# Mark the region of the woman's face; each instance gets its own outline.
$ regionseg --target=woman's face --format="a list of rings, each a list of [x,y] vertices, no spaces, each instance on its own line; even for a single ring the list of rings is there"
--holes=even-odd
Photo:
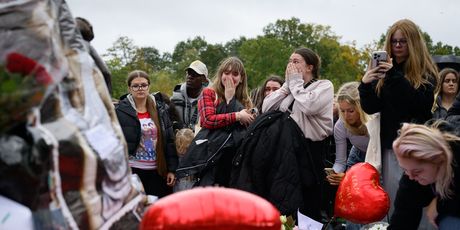
[[[412,180],[416,181],[422,185],[428,185],[436,182],[436,179],[438,171],[438,166],[432,163],[416,160],[411,158],[401,157],[396,155],[400,166],[404,171],[407,176]]]
[[[268,81],[265,87],[264,92],[265,97],[272,93],[273,92],[277,90],[281,87],[280,83],[276,81]]]
[[[458,84],[456,76],[452,73],[448,73],[445,77],[443,82],[442,85],[442,94],[445,95],[456,95],[458,90]]]
[[[300,70],[303,77],[305,80],[305,77],[311,75],[311,71],[312,71],[313,65],[308,65],[305,60],[300,54],[294,53],[290,56],[289,61],[289,63],[292,63]],[[310,74],[308,74],[309,72]]]
[[[391,44],[392,56],[397,61],[395,62],[400,63],[404,61],[408,58],[409,54],[407,40],[402,33],[401,30],[397,29],[391,38]]]
[[[129,91],[132,95],[134,98],[139,99],[147,98],[147,97],[149,93],[149,84],[147,79],[141,77],[137,77],[132,80],[130,85],[129,87]]]
[[[359,112],[355,109],[355,106],[351,104],[344,100],[338,102],[340,112],[343,114],[343,118],[345,122],[351,126],[356,127],[360,126],[361,124],[360,116]]]
[[[223,72],[221,78],[223,86],[225,87],[227,79],[233,81],[235,88],[239,85],[242,79],[240,73],[237,71],[235,71],[227,70]]]

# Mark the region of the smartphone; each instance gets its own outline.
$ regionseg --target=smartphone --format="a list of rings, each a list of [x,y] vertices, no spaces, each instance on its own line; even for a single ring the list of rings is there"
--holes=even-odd
[[[327,176],[328,175],[335,174],[335,170],[334,172],[333,168],[324,168],[324,170]]]
[[[387,52],[385,51],[374,51],[373,53],[372,51],[371,62],[371,69],[372,69],[378,66],[379,62],[387,62],[388,58]]]

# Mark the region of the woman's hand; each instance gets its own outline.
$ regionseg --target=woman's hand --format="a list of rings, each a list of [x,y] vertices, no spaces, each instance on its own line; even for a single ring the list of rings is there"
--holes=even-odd
[[[327,181],[332,185],[339,185],[340,183],[343,179],[345,175],[345,173],[335,173],[335,172],[327,176],[326,177]]]
[[[431,202],[427,207],[426,212],[427,218],[430,223],[437,228],[439,228],[438,227],[435,221],[438,215],[437,208],[437,198],[434,198]]]
[[[167,185],[171,187],[174,186],[176,179],[175,174],[171,172],[168,172],[167,175],[166,179]]]
[[[234,96],[235,95],[236,87],[232,79],[228,77],[224,76],[223,78],[223,82],[225,90],[225,95],[226,103],[229,104],[231,100]]]
[[[373,81],[381,79],[385,77],[385,73],[393,67],[392,63],[392,59],[390,58],[391,59],[387,62],[379,62],[378,66],[374,68],[370,69],[370,64],[369,62],[369,67],[362,79],[362,82],[366,84],[373,82]]]
[[[297,67],[294,63],[288,63],[287,67],[286,68],[285,75],[285,79],[286,81],[289,80],[289,76],[293,75],[294,74],[301,73],[301,69]]]
[[[251,113],[246,109],[242,109],[244,110],[238,111],[236,117],[237,115],[237,120],[239,120],[242,125],[248,126],[254,121],[255,117],[255,115]]]

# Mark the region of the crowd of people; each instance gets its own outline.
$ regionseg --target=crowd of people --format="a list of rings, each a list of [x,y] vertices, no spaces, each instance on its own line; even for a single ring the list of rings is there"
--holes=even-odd
[[[129,147],[130,165],[133,172],[140,175],[147,194],[162,197],[171,193],[165,186],[175,187],[174,192],[186,190],[201,186],[220,186],[237,188],[252,192],[272,202],[283,214],[294,215],[296,210],[320,222],[325,220],[325,207],[320,201],[335,197],[324,197],[324,187],[338,187],[348,168],[359,162],[364,162],[367,154],[378,154],[381,161],[381,179],[391,201],[390,210],[385,221],[389,221],[391,229],[430,229],[428,222],[443,229],[453,229],[460,224],[460,211],[457,157],[460,153],[455,146],[460,138],[444,130],[450,125],[424,125],[430,118],[445,122],[449,109],[459,107],[458,88],[459,72],[448,67],[439,73],[429,54],[422,35],[416,24],[405,18],[396,22],[388,30],[383,48],[389,58],[368,69],[360,81],[344,83],[334,97],[334,88],[330,80],[320,78],[321,56],[309,48],[299,48],[289,57],[284,78],[275,75],[269,76],[261,86],[248,93],[247,76],[242,61],[236,57],[229,57],[221,62],[212,82],[205,64],[196,59],[185,71],[186,82],[176,86],[169,104],[156,95],[150,95],[148,75],[138,69],[128,75],[129,95],[115,107]],[[372,136],[369,130],[372,119],[376,119],[381,134]],[[326,158],[330,151],[335,152],[335,163],[328,167]],[[144,121],[154,125],[146,133],[141,127]],[[368,145],[373,138],[381,148],[376,151]],[[346,229],[359,229],[359,225],[348,221]],[[335,149],[330,149],[329,136],[334,136]],[[173,144],[172,129],[176,134],[176,149]],[[338,110],[339,118],[334,120],[333,110]],[[423,207],[428,207],[427,215],[422,215]],[[174,109],[166,110],[167,105]]]
[[[389,222],[389,229],[460,229],[460,116],[459,71],[449,68],[439,70],[430,55],[418,26],[410,20],[403,19],[396,22],[388,29],[383,48],[388,58],[369,66],[359,81],[343,83],[335,94],[332,82],[320,76],[322,54],[305,47],[296,48],[289,57],[284,76],[271,75],[258,87],[250,91],[244,62],[236,56],[222,59],[212,79],[205,63],[196,59],[184,70],[185,82],[175,86],[172,92],[151,92],[150,75],[141,69],[130,72],[126,77],[127,91],[113,107],[126,143],[130,170],[139,177],[145,193],[162,199],[172,194],[201,187],[215,186],[239,189],[255,194],[269,201],[283,215],[296,217],[297,211],[321,223],[328,223],[334,215],[330,211],[337,188],[351,167],[360,162],[370,162],[380,171],[382,184],[391,201],[389,213],[382,221]],[[83,18],[75,18],[87,49],[103,76],[108,90],[111,93],[111,77],[107,67],[89,43],[94,36],[91,24]],[[346,220],[345,229],[359,229],[363,226]]]

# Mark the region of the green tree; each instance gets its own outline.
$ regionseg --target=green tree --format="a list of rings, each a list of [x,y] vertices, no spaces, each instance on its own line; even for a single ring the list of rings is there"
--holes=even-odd
[[[189,65],[189,64],[195,60],[200,59],[201,53],[205,51],[208,45],[204,39],[200,37],[196,37],[193,39],[187,39],[189,40],[179,42],[175,47],[174,51],[172,55],[172,74],[174,80],[183,80],[185,75],[185,70]]]
[[[283,74],[286,66],[286,62],[292,52],[297,48],[302,47],[306,47],[311,49],[318,53],[321,57],[322,67],[320,71],[321,76],[332,81],[337,89],[340,84],[348,81],[357,80],[362,74],[363,65],[362,62],[362,57],[359,50],[355,48],[355,44],[339,44],[340,37],[334,34],[328,26],[313,24],[303,23],[297,18],[293,18],[286,20],[277,20],[274,24],[270,24],[264,28],[265,38],[271,38],[279,42],[270,44],[278,48],[273,50],[267,49],[269,53],[257,52],[257,49],[252,50],[254,56],[258,56],[261,58],[266,55],[273,56],[281,59],[277,61],[272,61],[274,65],[278,65],[283,71],[279,70]],[[258,68],[257,64],[252,71],[265,74],[264,69],[268,67]],[[256,84],[260,84],[261,80],[259,78]],[[250,60],[248,59],[249,63],[253,65]],[[283,45],[284,49],[279,48]],[[258,39],[260,43],[262,39]]]
[[[213,78],[213,74],[215,74],[217,70],[217,68],[221,60],[222,60],[228,56],[226,52],[226,51],[225,47],[220,44],[212,45],[213,44],[208,44],[205,50],[200,54],[200,58],[199,58],[202,62],[206,64],[208,71],[208,76],[210,79]]]
[[[226,43],[224,47],[225,47],[226,54],[229,56],[235,56],[239,57],[240,55],[239,50],[243,43],[247,41],[248,39],[243,36],[242,36],[238,39],[233,39]]]
[[[110,60],[114,59],[118,59],[121,65],[124,66],[132,62],[136,54],[137,47],[134,45],[134,41],[126,36],[121,36],[113,43],[112,47],[111,47],[107,49],[107,53],[103,55],[105,57]]]
[[[260,36],[255,39],[249,39],[242,44],[240,48],[240,57],[244,63],[248,78],[248,84],[250,89],[255,88],[264,82],[267,76],[274,74],[284,77],[284,75],[286,64],[292,49],[286,46],[284,41],[273,37],[268,37]]]

